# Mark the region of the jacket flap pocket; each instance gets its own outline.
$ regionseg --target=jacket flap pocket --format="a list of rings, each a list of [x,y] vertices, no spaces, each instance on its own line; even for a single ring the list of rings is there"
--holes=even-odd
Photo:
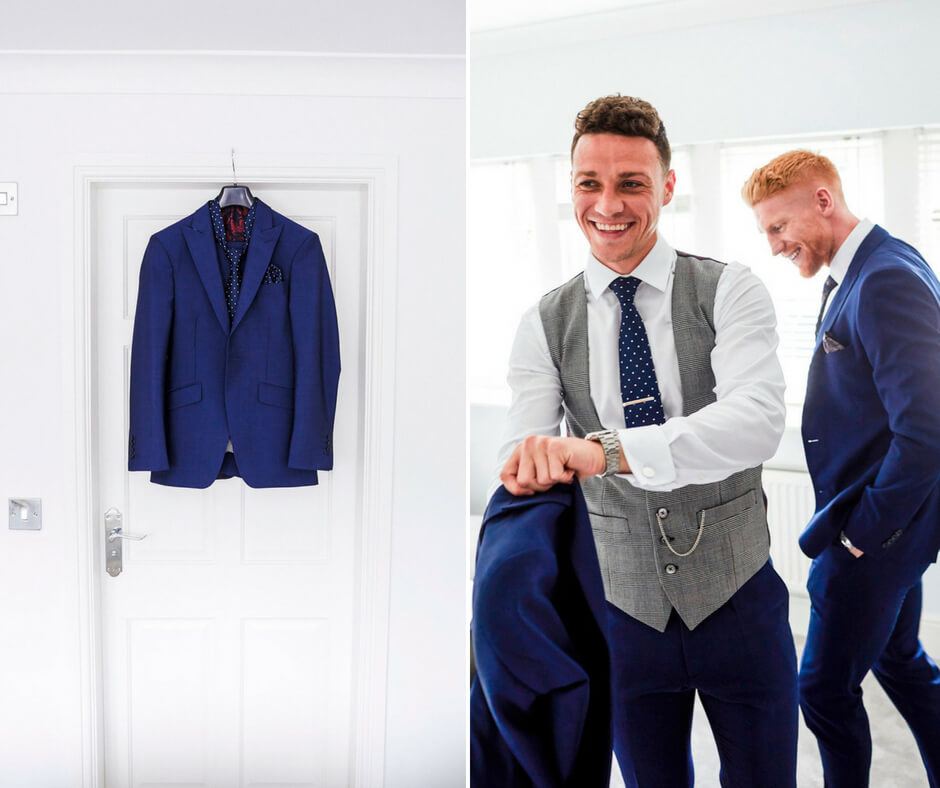
[[[287,409],[293,409],[294,392],[292,388],[263,382],[259,383],[258,396],[260,402],[270,405]]]
[[[756,505],[757,501],[756,490],[752,489],[739,496],[725,503],[704,510],[704,522],[706,526],[713,525],[730,518]]]
[[[170,410],[187,405],[199,402],[202,398],[202,383],[194,383],[189,385],[177,388],[168,392],[167,397],[167,408]]]

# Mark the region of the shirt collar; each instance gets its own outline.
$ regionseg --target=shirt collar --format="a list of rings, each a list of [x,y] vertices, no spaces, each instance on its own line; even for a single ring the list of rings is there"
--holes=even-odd
[[[838,283],[842,282],[854,257],[865,238],[875,225],[867,218],[863,218],[853,229],[839,248],[831,261],[829,275]]]
[[[258,200],[254,200],[247,213],[245,220],[245,235],[244,242],[227,242],[224,226],[223,211],[217,200],[210,200],[208,204],[213,231],[217,242],[230,260],[234,263],[244,255],[250,242]]]
[[[641,262],[630,274],[664,293],[676,259],[676,253],[659,232],[655,245]],[[585,269],[585,279],[590,293],[595,300],[600,298],[613,280],[620,275],[599,261],[591,254]]]

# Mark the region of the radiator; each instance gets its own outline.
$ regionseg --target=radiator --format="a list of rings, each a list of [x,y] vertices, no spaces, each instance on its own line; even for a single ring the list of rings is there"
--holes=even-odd
[[[814,512],[815,502],[811,481],[808,473],[763,469],[763,483],[768,505],[768,521],[771,538],[771,557],[776,570],[785,582],[790,591],[806,595],[805,587],[810,561],[801,551],[798,544],[798,537]]]

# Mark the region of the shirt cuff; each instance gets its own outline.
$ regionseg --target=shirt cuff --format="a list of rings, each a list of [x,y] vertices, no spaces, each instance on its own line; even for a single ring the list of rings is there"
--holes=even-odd
[[[616,474],[635,486],[646,489],[660,488],[673,482],[676,478],[676,471],[665,432],[661,425],[648,425],[618,431],[625,458],[631,470],[630,474]]]

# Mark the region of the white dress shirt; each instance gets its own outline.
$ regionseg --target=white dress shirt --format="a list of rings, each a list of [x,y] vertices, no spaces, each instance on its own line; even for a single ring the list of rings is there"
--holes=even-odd
[[[618,354],[620,303],[608,285],[618,274],[590,256],[585,272],[589,341],[589,376],[592,399],[604,429],[618,430],[623,451],[632,472],[620,475],[638,488],[666,491],[690,484],[711,483],[768,460],[775,453],[785,426],[784,376],[776,354],[778,342],[773,305],[766,287],[749,269],[737,263],[729,264],[719,279],[714,305],[715,345],[711,355],[717,401],[685,417],[673,330],[671,305],[676,253],[660,235],[655,246],[631,274],[642,280],[634,300],[647,332],[666,419],[664,424],[626,429],[621,401]],[[516,444],[530,434],[557,435],[563,417],[561,380],[550,355],[537,304],[523,315],[511,352],[508,381],[513,393],[497,471],[501,470]]]
[[[829,266],[829,274],[837,284],[831,291],[825,306],[824,313],[828,312],[830,304],[834,301],[834,297],[846,275],[853,258],[864,240],[874,227],[873,222],[866,218],[862,218],[856,225],[836,252]]]

